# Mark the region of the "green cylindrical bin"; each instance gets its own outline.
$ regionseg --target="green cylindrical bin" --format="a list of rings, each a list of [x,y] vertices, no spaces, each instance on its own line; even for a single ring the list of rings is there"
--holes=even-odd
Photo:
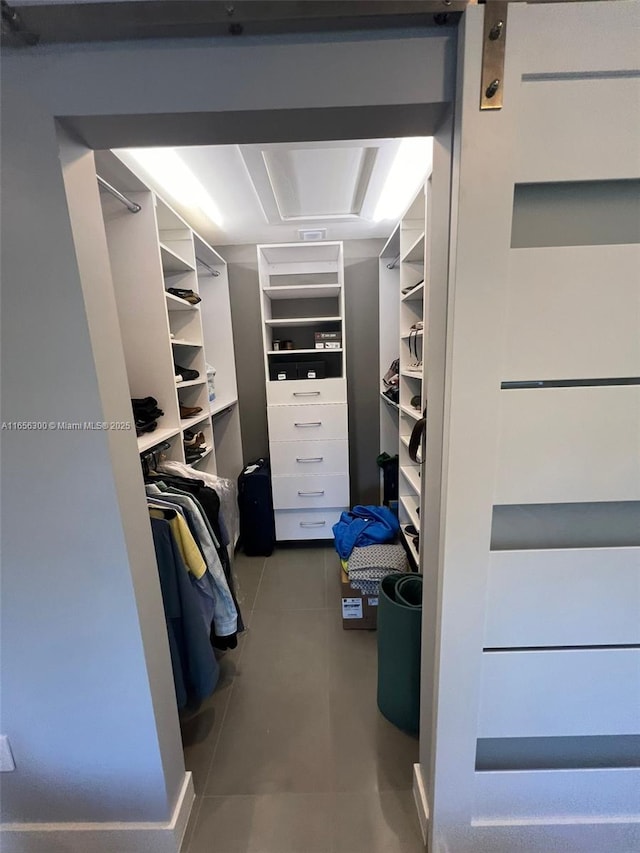
[[[384,578],[380,585],[377,631],[378,653],[378,678],[377,701],[379,710],[391,722],[405,731],[417,734],[419,726],[422,600],[423,580],[421,575],[394,573]]]

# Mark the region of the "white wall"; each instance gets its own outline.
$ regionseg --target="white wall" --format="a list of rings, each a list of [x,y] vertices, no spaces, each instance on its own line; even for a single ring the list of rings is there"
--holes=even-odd
[[[100,299],[84,301],[81,283],[91,286],[86,259],[76,258],[61,175],[54,116],[74,116],[96,147],[145,141],[167,145],[181,128],[202,145],[224,134],[302,132],[311,126],[307,108],[315,108],[316,127],[333,132],[324,115],[337,122],[335,136],[361,125],[383,134],[387,108],[400,104],[419,132],[431,134],[453,91],[453,32],[401,36],[397,33],[353,34],[330,41],[323,37],[262,40],[123,44],[7,50],[3,58],[2,90],[3,366],[3,420],[101,420],[126,406],[126,391],[110,305],[105,316],[113,334],[114,359],[107,358],[109,335],[101,334]],[[136,511],[131,502],[137,459],[134,443],[98,432],[3,432],[3,700],[1,729],[13,744],[18,769],[2,778],[4,821],[160,821],[168,819],[177,798],[177,782],[182,774],[175,709],[167,693],[170,671],[158,628],[163,619],[156,588],[144,580],[149,569],[148,533],[125,522]],[[80,147],[69,154],[69,162],[88,168]],[[286,124],[274,125],[270,109],[286,111]],[[151,128],[155,136],[146,140],[137,132]],[[171,113],[191,112],[178,120]]]
[[[10,737],[17,770],[2,777],[2,818],[14,822],[47,821],[166,820],[180,783],[179,767],[163,768],[134,590],[128,545],[111,458],[111,438],[105,431],[2,430],[2,698],[2,731]],[[102,421],[115,413],[124,420],[126,408],[106,407],[100,392],[68,216],[53,121],[34,108],[29,93],[12,88],[3,91],[2,342],[2,421]],[[122,357],[116,350],[110,365],[113,381],[120,383],[116,400],[126,405],[127,395]],[[132,434],[120,435],[134,444]]]

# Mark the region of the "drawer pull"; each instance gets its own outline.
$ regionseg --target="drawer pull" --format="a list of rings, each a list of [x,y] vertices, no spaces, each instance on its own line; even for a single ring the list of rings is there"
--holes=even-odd
[[[322,456],[321,456],[319,457],[311,457],[305,458],[297,457],[296,460],[299,463],[316,463],[324,461]]]
[[[296,397],[315,396],[319,396],[321,392],[319,391],[309,391],[305,392],[293,392],[293,396]]]
[[[321,527],[326,526],[326,521],[308,522],[299,522],[300,527]]]
[[[320,427],[322,424],[322,422],[296,422],[294,427]]]
[[[320,490],[316,491],[298,491],[298,495],[301,496],[322,496],[326,493],[325,492],[324,490]]]

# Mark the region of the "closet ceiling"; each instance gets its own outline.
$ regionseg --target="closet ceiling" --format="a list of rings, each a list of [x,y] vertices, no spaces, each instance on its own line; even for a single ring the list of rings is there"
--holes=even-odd
[[[388,236],[396,218],[374,222],[376,207],[400,145],[401,139],[367,139],[360,140],[178,148],[174,150],[199,182],[221,212],[221,225],[216,224],[178,192],[173,195],[148,171],[127,152],[119,150],[118,156],[147,183],[156,189],[203,237],[214,245],[222,245],[258,242],[298,242],[302,230],[321,230],[320,239],[337,240]],[[416,187],[423,176],[416,175]]]

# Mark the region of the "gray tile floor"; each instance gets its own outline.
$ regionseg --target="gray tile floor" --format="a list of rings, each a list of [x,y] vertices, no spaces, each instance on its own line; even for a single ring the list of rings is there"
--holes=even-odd
[[[418,757],[418,740],[401,732],[383,718],[376,708],[376,632],[342,630],[338,561],[332,547],[279,549],[269,558],[249,558],[239,553],[235,564],[241,606],[248,628],[236,650],[226,653],[221,661],[221,681],[214,695],[182,725],[186,767],[193,772],[197,798],[183,846],[183,853],[420,853],[424,851],[412,796],[412,766]]]

